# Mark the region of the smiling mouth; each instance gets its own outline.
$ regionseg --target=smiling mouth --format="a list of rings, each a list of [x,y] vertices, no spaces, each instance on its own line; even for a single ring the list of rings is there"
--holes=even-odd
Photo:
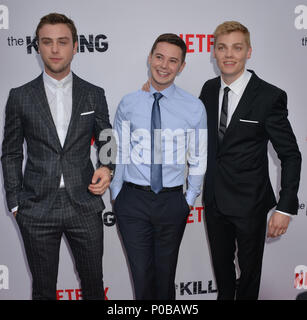
[[[227,66],[232,66],[236,64],[236,62],[230,61],[225,61],[223,64]]]
[[[169,75],[169,73],[157,70],[158,75],[161,77],[168,77]]]

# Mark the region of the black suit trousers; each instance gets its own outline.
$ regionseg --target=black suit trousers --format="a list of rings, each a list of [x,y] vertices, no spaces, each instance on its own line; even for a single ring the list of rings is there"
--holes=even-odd
[[[158,194],[151,192],[136,189],[126,184],[125,183],[116,199],[114,208],[120,233],[125,247],[132,275],[136,300],[175,300],[175,277],[179,248],[184,232],[189,211],[189,207],[181,190],[160,193]]]
[[[267,215],[265,214],[259,216],[245,217],[241,217],[225,215],[219,211],[216,205],[205,208],[205,217],[210,247],[212,262],[217,285],[218,295],[217,300],[255,300],[258,298],[260,282],[267,221]],[[236,269],[235,260],[236,262],[236,250],[238,265],[239,269]],[[237,274],[239,274],[239,279],[237,280]]]
[[[102,270],[103,240],[103,226],[101,213],[94,213],[86,215],[78,212],[74,209],[70,202],[69,197],[65,189],[59,189],[53,206],[49,213],[38,217],[17,213],[16,218],[18,224],[23,238],[25,250],[29,266],[32,276],[32,298],[35,300],[52,300],[56,299],[56,287],[58,272],[60,244],[63,235],[65,235],[74,257],[76,268],[81,282],[82,294],[83,299],[104,299],[103,277]]]

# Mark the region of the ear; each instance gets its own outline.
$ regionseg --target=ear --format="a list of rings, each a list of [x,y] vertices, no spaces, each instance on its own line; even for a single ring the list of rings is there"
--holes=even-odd
[[[252,48],[251,46],[248,50],[247,57],[247,59],[250,59],[251,57],[252,52]]]
[[[180,73],[183,71],[183,70],[186,64],[185,60],[180,67],[179,71],[177,72]]]
[[[215,49],[216,51],[215,47],[214,45],[212,53],[213,54],[213,58],[216,59],[216,53]]]
[[[77,52],[78,46],[78,42],[76,41],[73,48],[73,54],[76,54]]]
[[[148,61],[148,65],[151,65],[152,58],[152,54],[150,53],[147,60]]]

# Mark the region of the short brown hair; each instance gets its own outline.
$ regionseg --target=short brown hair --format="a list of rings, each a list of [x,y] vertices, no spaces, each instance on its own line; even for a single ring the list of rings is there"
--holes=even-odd
[[[214,45],[215,47],[218,36],[225,34],[227,34],[238,31],[243,33],[245,37],[247,44],[250,48],[251,44],[250,37],[250,33],[249,30],[245,26],[240,23],[236,21],[226,21],[218,26],[215,30],[214,33]]]
[[[36,39],[38,42],[39,38],[39,31],[44,25],[48,24],[52,24],[52,25],[61,23],[67,25],[70,30],[71,30],[73,43],[77,42],[77,30],[73,21],[67,17],[63,14],[55,13],[51,13],[47,15],[43,17],[42,17],[36,29]]]
[[[151,49],[151,53],[152,55],[156,47],[159,42],[165,42],[178,46],[182,51],[182,63],[185,61],[186,53],[187,50],[185,42],[177,35],[172,33],[167,33],[160,35],[155,41]]]

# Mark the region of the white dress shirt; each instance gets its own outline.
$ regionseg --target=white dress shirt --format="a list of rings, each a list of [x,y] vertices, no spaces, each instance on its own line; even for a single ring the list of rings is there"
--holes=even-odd
[[[226,84],[221,77],[221,85],[219,95],[219,120],[222,106],[222,102],[224,93],[224,88],[229,86],[230,90],[228,94],[228,105],[227,126],[228,126],[232,116],[235,111],[240,100],[249,81],[252,75],[250,72],[245,69],[242,75],[237,79],[229,85]],[[276,211],[285,215],[290,216],[290,214],[277,210]]]
[[[72,74],[71,72],[64,78],[60,80],[57,80],[51,77],[45,72],[43,74],[43,79],[47,98],[50,109],[61,145],[64,146],[65,140],[69,125],[72,111]],[[61,188],[65,187],[63,175],[62,173],[60,183]]]
[[[244,71],[244,72],[239,78],[229,85],[226,84],[221,77],[221,85],[219,95],[219,120],[222,106],[222,102],[224,93],[224,88],[229,86],[230,90],[228,94],[228,105],[227,126],[228,126],[232,116],[239,102],[248,83],[252,75],[249,71],[245,70]]]

